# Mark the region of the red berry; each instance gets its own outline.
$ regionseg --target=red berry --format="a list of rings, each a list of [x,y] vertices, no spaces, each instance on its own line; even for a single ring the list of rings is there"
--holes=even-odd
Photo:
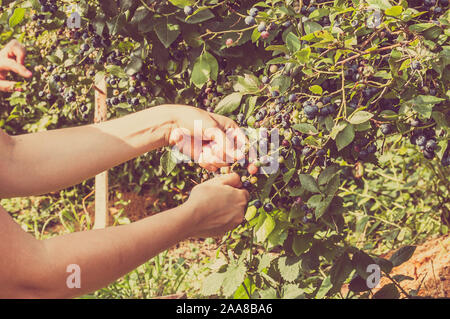
[[[270,35],[268,31],[265,31],[261,32],[261,38],[263,39],[267,39],[269,36]]]
[[[254,175],[258,172],[258,168],[255,164],[251,163],[250,165],[249,163],[248,169],[247,167],[248,172],[250,175]]]
[[[228,47],[232,45],[233,45],[233,39],[229,38],[226,40],[226,46]]]

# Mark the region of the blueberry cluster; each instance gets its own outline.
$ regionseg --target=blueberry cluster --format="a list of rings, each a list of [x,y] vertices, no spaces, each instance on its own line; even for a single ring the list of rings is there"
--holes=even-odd
[[[417,129],[413,131],[413,132],[410,138],[411,143],[418,146],[419,150],[423,152],[424,158],[432,160],[435,156],[435,151],[438,147],[435,135],[435,129]],[[420,126],[420,120],[418,124]],[[417,123],[412,123],[415,124]]]

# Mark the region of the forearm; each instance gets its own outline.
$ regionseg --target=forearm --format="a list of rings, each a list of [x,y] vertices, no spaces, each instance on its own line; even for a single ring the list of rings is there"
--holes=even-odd
[[[71,128],[55,130],[12,137],[13,145],[9,160],[4,158],[3,161],[7,161],[6,167],[0,167],[0,197],[26,196],[53,191],[74,185],[103,171],[149,151],[166,145],[167,137],[173,124],[167,106],[156,107],[103,123]]]
[[[42,248],[36,250],[31,259],[38,261],[33,264],[24,263],[20,266],[25,272],[14,276],[24,279],[7,292],[3,291],[3,297],[36,298],[69,298],[82,295],[104,287],[164,250],[185,239],[189,236],[189,228],[194,224],[186,212],[189,208],[185,206],[181,206],[166,212],[152,216],[132,224],[104,229],[74,233],[39,242]],[[67,266],[76,263],[80,268],[80,279],[81,288],[68,288],[66,282],[70,273],[66,272]]]

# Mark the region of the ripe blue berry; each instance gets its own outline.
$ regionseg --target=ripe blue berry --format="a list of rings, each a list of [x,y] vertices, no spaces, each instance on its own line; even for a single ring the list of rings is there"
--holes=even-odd
[[[258,13],[259,11],[258,9],[253,7],[253,8],[250,9],[249,14],[251,17],[255,17]]]
[[[184,10],[185,15],[191,15],[194,11],[194,9],[190,6],[186,6],[185,5]]]
[[[254,25],[256,23],[254,17],[250,16],[247,16],[244,21],[247,25]]]

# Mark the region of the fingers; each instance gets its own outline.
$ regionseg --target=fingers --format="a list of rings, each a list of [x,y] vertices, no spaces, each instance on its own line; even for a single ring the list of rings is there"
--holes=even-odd
[[[8,52],[10,58],[15,56],[17,63],[22,64],[23,66],[26,54],[26,50],[24,46],[18,41],[17,40],[13,40],[8,44],[10,47],[10,52]]]
[[[228,185],[236,188],[240,188],[242,187],[242,183],[240,177],[237,173],[231,173],[229,174],[225,174],[220,176],[216,178],[216,180],[224,185]]]
[[[5,92],[21,91],[20,90],[20,88],[16,88],[15,85],[16,87],[17,82],[12,81],[0,80],[0,91]]]
[[[32,75],[31,71],[30,71],[24,66],[11,59],[5,58],[1,58],[0,61],[0,70],[5,71],[11,71],[18,74],[19,75],[26,78],[30,78]]]

